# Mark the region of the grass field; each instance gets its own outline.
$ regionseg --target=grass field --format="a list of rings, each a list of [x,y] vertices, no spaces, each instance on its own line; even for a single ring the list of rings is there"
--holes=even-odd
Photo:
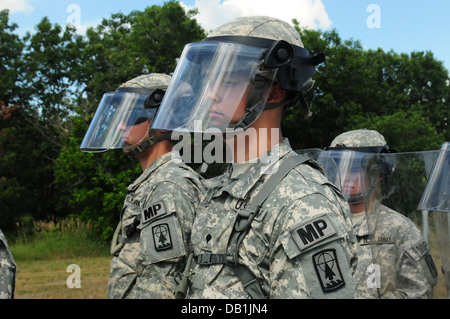
[[[33,223],[32,227],[19,232],[20,236],[10,247],[18,268],[15,293],[15,299],[106,299],[106,294],[111,258],[107,244],[99,240],[93,233],[93,225],[74,219],[68,219],[60,222]],[[78,265],[80,280],[80,288],[74,287],[75,281],[72,277],[76,275],[73,268],[67,268],[71,265]],[[67,281],[70,276],[69,283],[73,288],[69,288]]]
[[[51,260],[41,260],[23,261],[17,262],[18,272],[15,294],[15,299],[106,299],[106,291],[109,273],[109,269],[110,257],[78,257],[74,258]],[[67,280],[74,272],[72,271],[68,272],[67,267],[73,264],[78,265],[80,270],[80,288],[69,288],[67,284]],[[75,281],[70,280],[71,284]]]

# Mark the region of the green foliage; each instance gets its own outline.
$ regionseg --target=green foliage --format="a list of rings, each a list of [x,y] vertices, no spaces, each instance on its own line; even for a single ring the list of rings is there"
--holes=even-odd
[[[15,241],[11,243],[10,248],[17,263],[27,260],[43,260],[69,258],[74,258],[82,256],[105,256],[109,255],[108,246],[106,242],[98,239],[96,227],[93,222],[87,221],[83,221],[79,218],[75,216],[70,216],[57,221],[39,222],[34,221],[27,223],[21,223],[17,226],[19,235]]]
[[[450,104],[449,95],[450,91],[448,70],[445,69],[442,62],[436,60],[431,52],[413,52],[409,54],[398,54],[392,51],[388,52],[381,50],[364,50],[359,41],[350,40],[342,41],[335,30],[325,32],[303,29],[297,24],[297,28],[301,35],[305,46],[313,55],[323,51],[327,54],[326,62],[318,67],[314,77],[315,87],[305,95],[311,103],[312,116],[311,120],[304,120],[300,109],[288,109],[284,123],[286,136],[289,136],[295,148],[326,147],[336,135],[351,129],[366,128],[380,129],[382,134],[387,134],[388,144],[402,151],[439,149],[441,144],[450,139],[448,124],[450,113]],[[416,131],[413,135],[406,135],[405,132],[412,132],[416,124]],[[298,134],[300,127],[302,134]],[[419,134],[427,134],[425,137]]]
[[[76,214],[101,225],[104,238],[110,236],[117,223],[127,187],[140,173],[136,162],[128,160],[120,151],[101,154],[82,153],[78,149],[103,93],[114,90],[122,83],[145,72],[171,73],[175,67],[177,59],[186,43],[200,40],[205,33],[192,17],[193,12],[186,12],[176,1],[170,1],[161,6],[152,6],[141,12],[133,12],[127,16],[121,13],[114,14],[95,28],[90,28],[83,37],[72,28],[52,24],[48,18],[43,18],[32,34],[28,33],[22,40],[12,32],[18,26],[8,24],[8,11],[0,11],[1,52],[0,97],[7,105],[14,102],[20,105],[20,109],[12,113],[10,118],[0,121],[0,190],[2,229],[12,229],[21,216],[31,216],[36,219]]]
[[[436,150],[440,149],[442,142],[445,138],[443,133],[438,133],[428,117],[424,116],[422,111],[410,109],[406,111],[400,110],[388,115],[376,115],[369,119],[363,116],[355,116],[351,118],[350,127],[357,127],[359,126],[378,131],[384,136],[390,146],[398,151],[407,152],[417,151]]]
[[[49,18],[43,18],[32,33],[20,39],[14,32],[18,25],[9,23],[9,11],[0,11],[0,100],[8,106],[16,103],[20,107],[12,112],[8,118],[0,118],[0,217],[2,230],[12,230],[25,215],[36,220],[76,215],[99,226],[103,238],[109,238],[118,221],[127,186],[142,172],[138,163],[127,158],[120,150],[94,154],[80,152],[79,147],[103,93],[115,90],[120,84],[143,73],[156,72],[171,74],[186,43],[200,41],[206,34],[193,18],[195,11],[185,12],[178,2],[171,0],[160,6],[151,6],[142,11],[135,11],[127,15],[117,12],[80,36],[73,28],[50,23]],[[305,94],[311,104],[312,118],[306,121],[300,108],[286,109],[282,133],[289,138],[294,148],[326,147],[336,135],[344,131],[364,127],[379,130],[386,138],[390,146],[401,151],[439,149],[442,143],[450,140],[448,127],[450,92],[448,70],[428,52],[413,52],[409,54],[364,49],[359,41],[341,39],[336,30],[322,31],[303,29],[296,23],[297,28],[301,35],[305,46],[313,55],[324,51],[327,55],[326,62],[318,67],[314,79],[316,83],[313,89]],[[223,169],[222,165],[213,165],[207,173],[214,177]]]
[[[7,105],[11,104],[16,102],[15,95],[18,93],[15,84],[16,80],[17,81],[22,63],[20,58],[24,45],[18,36],[13,33],[17,26],[17,24],[9,24],[9,10],[0,10],[0,99]]]

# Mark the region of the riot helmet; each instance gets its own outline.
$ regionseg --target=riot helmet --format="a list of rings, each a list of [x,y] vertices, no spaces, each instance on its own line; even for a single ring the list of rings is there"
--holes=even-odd
[[[186,129],[192,132],[204,132],[209,128],[217,128],[223,131],[227,129],[245,129],[255,122],[264,110],[272,107],[289,106],[301,101],[305,102],[302,93],[313,86],[311,77],[314,73],[314,67],[325,60],[323,55],[311,57],[308,51],[304,48],[298,33],[292,26],[283,21],[268,17],[254,16],[256,17],[242,17],[221,26],[214,30],[202,42],[186,44],[173,76],[172,81],[151,128],[165,130]],[[273,105],[267,103],[270,91],[275,83],[287,92],[287,97],[280,103]],[[179,90],[180,87],[188,87],[190,94],[186,94],[187,90]]]
[[[161,134],[157,137],[155,132],[150,129],[157,110],[160,105],[171,78],[169,75],[153,73],[139,76],[122,84],[113,92],[109,92],[104,94],[86,134],[80,146],[80,150],[88,152],[102,152],[112,149],[123,149],[130,157],[134,157],[139,154],[152,145],[162,140],[171,138],[166,134]]]

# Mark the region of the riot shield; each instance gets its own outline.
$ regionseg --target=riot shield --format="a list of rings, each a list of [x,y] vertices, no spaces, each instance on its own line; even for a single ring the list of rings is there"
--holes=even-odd
[[[434,261],[435,257],[428,244],[428,233],[423,234],[423,230],[427,228],[429,218],[423,218],[417,208],[432,168],[438,157],[440,151],[427,151],[423,152],[365,154],[361,160],[360,180],[366,215],[364,227],[360,227],[358,235],[365,238],[361,245],[367,245],[371,248],[366,250],[366,257],[371,254],[371,261],[370,274],[366,273],[365,281],[360,281],[362,285],[366,284],[368,290],[372,296],[379,298],[432,298],[438,275]],[[353,205],[349,203],[351,211]]]
[[[444,280],[447,296],[450,299],[450,143],[448,142],[442,145],[441,151],[429,179],[418,207],[419,210],[426,211],[432,211],[435,223],[437,241],[439,246],[439,261],[440,267]]]

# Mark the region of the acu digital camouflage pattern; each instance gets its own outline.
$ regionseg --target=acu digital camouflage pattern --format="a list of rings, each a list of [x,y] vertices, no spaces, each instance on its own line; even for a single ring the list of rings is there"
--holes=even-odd
[[[0,299],[13,299],[14,297],[15,284],[17,268],[13,257],[10,251],[5,237],[2,231],[0,229]]]
[[[356,241],[347,212],[348,207],[338,190],[329,183],[320,170],[313,164],[301,164],[296,167],[283,179],[269,196],[252,222],[250,228],[238,250],[238,262],[247,266],[254,273],[261,285],[262,289],[269,298],[354,298],[354,286],[352,280],[352,271],[355,267]],[[269,175],[262,172],[263,162],[252,163],[240,176],[232,177],[230,168],[208,192],[197,213],[193,228],[192,239],[195,256],[206,253],[221,254],[229,254],[233,227],[239,211],[245,207],[259,191]],[[196,265],[192,277],[193,282],[189,292],[189,298],[249,298],[231,265],[220,264],[218,265]],[[286,138],[277,146],[281,160],[296,155]],[[309,232],[314,223],[327,220],[328,226],[323,232],[329,231],[327,237]],[[301,248],[296,241],[295,234],[305,230],[310,237],[306,245]]]
[[[165,74],[155,73],[150,74],[144,74],[126,82],[119,86],[121,88],[127,87],[128,88],[143,88],[162,89],[166,89],[170,82],[171,76]]]
[[[208,38],[219,36],[241,36],[256,37],[277,40],[283,40],[300,47],[304,47],[299,34],[291,25],[281,20],[265,16],[253,16],[249,17],[244,17],[238,18],[215,29],[212,32],[208,34]]]
[[[387,144],[383,136],[379,133],[377,131],[364,129],[360,129],[358,130],[354,130],[343,133],[339,135],[331,142],[330,146],[335,147],[339,145],[341,146],[343,145],[347,147],[370,147],[383,146],[387,145]]]
[[[122,233],[124,245],[121,251],[111,260],[111,268],[107,294],[109,298],[174,298],[175,283],[174,278],[175,273],[184,269],[187,257],[191,249],[190,236],[196,208],[204,191],[200,178],[194,171],[183,163],[177,164],[171,158],[171,153],[167,153],[151,164],[135,182],[128,187],[121,218],[122,222]],[[135,232],[127,238],[126,231],[135,220],[136,216],[140,216],[141,220]]]
[[[437,270],[430,254],[430,250],[422,234],[412,221],[408,218],[383,205],[376,199],[370,217],[376,220],[370,222],[375,225],[373,235],[369,235],[366,217],[355,225],[355,231],[358,241],[358,261],[357,270],[354,275],[354,280],[356,287],[355,297],[359,299],[382,298],[390,299],[403,298],[433,298],[433,288],[437,282]]]

